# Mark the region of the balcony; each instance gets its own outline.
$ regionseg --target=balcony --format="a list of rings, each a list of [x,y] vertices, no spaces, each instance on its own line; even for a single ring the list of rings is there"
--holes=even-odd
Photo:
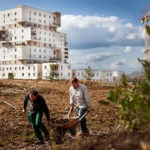
[[[52,57],[49,61],[49,63],[53,63],[60,62],[60,59],[52,59]]]
[[[0,37],[0,42],[5,42],[7,40],[3,37]]]
[[[0,28],[0,34],[4,33],[8,30],[5,29]]]
[[[68,48],[63,49],[66,51],[68,51]]]
[[[55,47],[57,46],[53,44],[52,43],[50,47],[54,50],[60,51],[59,50],[61,49],[59,47]]]
[[[15,42],[15,46],[25,46],[26,45],[25,42]]]
[[[12,46],[12,43],[8,41],[4,41],[3,43],[2,41],[2,46],[7,48]]]
[[[66,56],[64,56],[64,58],[68,59],[68,55]]]
[[[64,54],[68,55],[68,52],[64,52]]]
[[[27,22],[26,21],[20,20],[19,22],[19,19],[17,23],[21,25],[23,25]]]
[[[36,34],[36,30],[32,30],[31,33],[32,36],[35,36]]]

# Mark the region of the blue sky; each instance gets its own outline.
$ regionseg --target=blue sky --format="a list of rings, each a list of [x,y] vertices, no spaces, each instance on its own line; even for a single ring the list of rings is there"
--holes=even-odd
[[[14,8],[18,5],[23,4],[49,11],[57,11],[61,12],[62,18],[62,26],[58,30],[67,34],[68,45],[69,49],[69,62],[72,63],[73,68],[84,68],[90,65],[93,69],[110,70],[122,70],[128,73],[141,70],[141,66],[137,60],[137,58],[144,58],[144,26],[140,22],[140,18],[144,15],[146,8],[150,7],[150,0],[0,0],[0,10],[2,10]]]

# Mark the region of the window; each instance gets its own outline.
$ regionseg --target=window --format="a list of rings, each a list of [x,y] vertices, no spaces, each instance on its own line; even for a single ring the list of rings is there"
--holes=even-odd
[[[28,70],[30,70],[30,66],[28,66]]]
[[[22,76],[24,76],[24,73],[22,73]]]
[[[28,76],[30,76],[30,73],[28,73]]]

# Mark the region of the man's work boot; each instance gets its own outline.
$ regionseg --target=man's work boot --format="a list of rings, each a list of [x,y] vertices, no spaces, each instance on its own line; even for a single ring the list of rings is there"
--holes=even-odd
[[[44,144],[43,138],[41,141],[40,139],[37,143],[36,141],[36,145],[40,145]]]

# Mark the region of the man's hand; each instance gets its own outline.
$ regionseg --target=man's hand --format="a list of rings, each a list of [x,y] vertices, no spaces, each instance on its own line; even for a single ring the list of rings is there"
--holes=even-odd
[[[90,113],[92,110],[92,108],[90,107],[87,108],[87,113]]]
[[[18,114],[19,116],[26,112],[26,110],[24,108],[21,113]]]
[[[73,108],[73,106],[71,104],[70,107],[68,114],[65,116],[65,119],[69,119],[70,117],[70,113],[72,112]]]

